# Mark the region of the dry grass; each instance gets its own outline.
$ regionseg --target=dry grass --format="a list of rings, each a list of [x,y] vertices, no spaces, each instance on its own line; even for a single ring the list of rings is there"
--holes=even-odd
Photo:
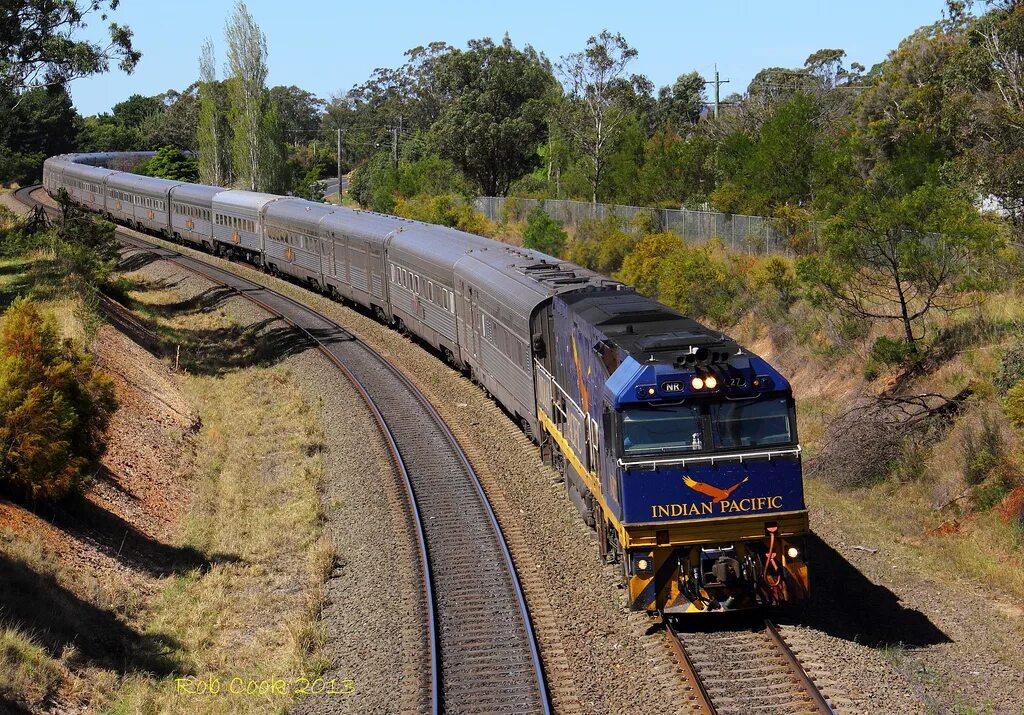
[[[175,677],[219,678],[226,686],[233,677],[254,678],[317,676],[327,665],[321,653],[324,635],[319,619],[324,579],[334,564],[334,553],[320,534],[318,487],[323,476],[321,427],[315,412],[302,400],[285,370],[276,368],[240,370],[223,377],[190,377],[186,387],[198,405],[204,423],[197,447],[195,506],[183,530],[185,543],[209,555],[214,563],[206,573],[194,571],[178,576],[166,587],[146,616],[146,631],[177,643],[175,657],[182,665],[181,672],[165,679],[133,678],[120,690],[114,712],[223,713],[266,712],[289,705],[291,696],[236,696],[202,697],[176,693]]]
[[[0,626],[0,679],[0,702],[6,700],[18,702],[31,708],[40,708],[55,695],[64,678],[63,668],[59,662],[49,657],[44,649],[29,635],[16,628],[8,626]]]

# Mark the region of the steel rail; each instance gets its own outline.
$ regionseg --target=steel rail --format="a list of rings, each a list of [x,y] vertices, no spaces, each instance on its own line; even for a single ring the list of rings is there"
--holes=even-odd
[[[330,327],[335,335],[344,335],[347,343],[356,345],[389,373],[415,400],[437,428],[441,430],[450,448],[468,475],[485,511],[489,527],[499,547],[514,596],[530,657],[537,695],[538,711],[550,715],[551,708],[537,643],[521,586],[499,524],[482,486],[465,453],[441,416],[421,391],[392,363],[322,313],[293,298],[245,278],[236,273],[187,256],[177,251],[125,233],[125,229],[119,226],[116,233],[120,241],[136,249],[148,251],[189,271],[228,288],[304,333],[317,347],[352,383],[368,406],[386,439],[393,459],[402,476],[416,531],[422,571],[427,615],[431,670],[430,676],[431,710],[435,714],[445,709],[461,709],[461,703],[445,703],[442,678],[444,668],[440,661],[444,651],[438,618],[436,584],[431,575],[431,550],[420,503],[410,470],[396,436],[382,410],[363,383],[338,355],[330,349],[328,341],[266,301],[256,297],[260,293],[291,306],[300,313]],[[28,207],[37,204],[30,194],[40,187],[36,186],[15,191],[15,198]],[[491,702],[483,706],[500,710],[502,703]]]
[[[690,689],[692,700],[702,715],[718,715],[718,712],[681,639],[672,627],[668,617],[664,614],[660,614],[667,639],[676,655]]]
[[[835,715],[833,708],[804,669],[798,658],[782,637],[777,628],[770,620],[765,619],[764,623],[767,634],[778,650],[781,652],[805,691],[809,695],[822,715]]]

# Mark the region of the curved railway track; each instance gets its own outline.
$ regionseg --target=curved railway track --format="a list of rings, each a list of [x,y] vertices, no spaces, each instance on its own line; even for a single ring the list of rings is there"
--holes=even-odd
[[[426,650],[422,710],[437,713],[550,713],[550,702],[542,669],[538,647],[518,577],[498,523],[478,479],[461,447],[426,397],[391,363],[324,315],[291,298],[230,272],[129,234],[119,226],[117,234],[121,243],[150,253],[234,291],[307,335],[328,359],[348,377],[365,400],[383,432],[405,486],[410,506],[410,520],[419,542],[422,575]],[[14,197],[30,208],[38,204],[30,195],[38,186],[18,190]]]
[[[685,631],[674,628],[672,622],[662,616],[666,636],[676,655],[690,689],[692,704],[701,715],[746,715],[754,712],[769,715],[834,715],[834,711],[770,620],[752,628],[732,628],[703,631]]]

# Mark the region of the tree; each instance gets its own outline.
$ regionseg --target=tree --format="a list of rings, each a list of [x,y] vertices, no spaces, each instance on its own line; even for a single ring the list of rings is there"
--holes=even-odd
[[[437,92],[448,98],[431,130],[442,156],[450,160],[475,182],[485,195],[505,195],[512,183],[539,164],[537,147],[546,137],[546,115],[555,83],[548,60],[530,46],[518,51],[507,36],[499,46],[488,39],[470,41],[468,50],[452,50],[438,59],[434,69],[434,80]]]
[[[320,127],[321,115],[326,103],[315,95],[296,86],[275,86],[269,90],[270,100],[277,109],[278,114],[292,143],[301,143],[317,137],[316,133]]]
[[[626,68],[638,52],[628,44],[622,35],[604,30],[597,36],[590,37],[585,50],[563,57],[558,69],[565,86],[567,101],[563,103],[560,119],[567,132],[589,161],[592,201],[596,203],[608,153],[618,130],[628,114],[621,106],[621,92],[617,83],[624,78]]]
[[[29,0],[8,0],[0,17],[0,95],[16,95],[28,89],[41,86],[65,86],[72,80],[108,71],[111,61],[116,61],[119,68],[129,74],[133,71],[142,55],[133,48],[131,29],[112,22],[108,28],[109,41],[105,44],[75,39],[76,33],[85,27],[91,16],[98,14],[100,20],[107,20],[107,12],[117,9],[120,0],[61,0],[51,1]]]
[[[913,351],[924,333],[919,324],[934,310],[948,311],[970,304],[975,291],[986,286],[991,261],[1001,245],[996,227],[983,218],[964,195],[932,179],[908,192],[898,182],[888,175],[874,182],[850,201],[846,208],[826,225],[824,253],[799,259],[798,276],[811,287],[813,298],[857,318],[900,323],[907,346]]]
[[[127,99],[114,105],[112,111],[114,121],[124,126],[141,129],[145,123],[155,115],[163,114],[164,108],[160,96],[147,97],[135,93]]]
[[[199,103],[196,131],[196,143],[198,151],[199,175],[201,181],[216,186],[224,186],[230,183],[230,166],[228,146],[229,127],[226,118],[225,108],[228,101],[226,86],[217,81],[216,62],[214,47],[212,41],[208,39],[203,44],[200,58]]]
[[[282,160],[280,144],[280,123],[266,87],[266,78],[268,73],[266,37],[249,12],[245,3],[239,0],[226,27],[228,50],[230,112],[229,116],[233,135],[232,155],[235,178],[251,191],[266,191],[275,188],[280,179]]]
[[[47,157],[66,152],[74,148],[75,142],[82,120],[74,108],[67,92],[61,87],[38,87],[23,93],[17,100],[12,96],[0,100],[0,115],[6,119],[0,124],[0,182],[13,181],[25,185],[41,180],[43,162]]]
[[[59,499],[74,489],[89,462],[102,454],[104,429],[116,406],[112,381],[93,368],[91,360],[70,341],[60,339],[53,319],[43,316],[33,301],[22,299],[12,304],[5,314],[0,335],[0,484],[19,495],[33,499]]]
[[[194,182],[198,181],[198,165],[196,160],[187,156],[178,148],[171,146],[165,146],[157,151],[155,155],[141,164],[135,167],[134,173],[177,181]]]
[[[565,246],[567,235],[563,228],[562,224],[546,213],[542,207],[538,205],[531,209],[527,216],[524,232],[524,246],[556,257],[560,255]]]
[[[706,80],[698,73],[694,71],[677,78],[673,85],[660,87],[655,112],[655,120],[658,128],[668,127],[678,133],[683,134],[693,125],[697,123],[706,102],[705,93]]]

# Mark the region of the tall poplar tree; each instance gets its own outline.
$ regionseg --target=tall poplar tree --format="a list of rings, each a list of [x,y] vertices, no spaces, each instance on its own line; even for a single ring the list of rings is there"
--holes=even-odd
[[[280,124],[272,107],[266,82],[268,72],[266,37],[249,12],[245,3],[240,0],[226,26],[226,37],[228,45],[228,91],[231,102],[229,119],[233,133],[232,144],[232,163],[236,180],[245,188],[254,191],[265,191],[275,189],[281,173],[282,152],[279,143]]]
[[[200,179],[205,183],[221,186],[230,183],[229,172],[228,129],[225,118],[223,88],[217,81],[216,62],[213,42],[208,39],[203,45],[199,65],[200,72],[199,95],[199,109],[197,129],[197,139]]]

